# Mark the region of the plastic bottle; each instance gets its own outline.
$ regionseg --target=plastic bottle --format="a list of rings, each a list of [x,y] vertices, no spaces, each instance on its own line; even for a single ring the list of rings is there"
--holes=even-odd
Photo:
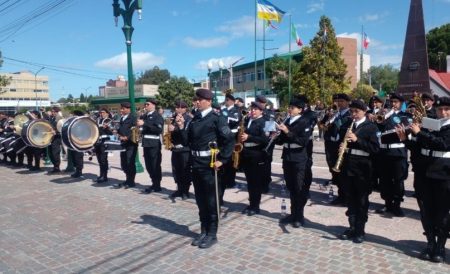
[[[333,186],[330,186],[328,194],[328,198],[329,202],[333,201],[334,199],[334,191]]]
[[[283,198],[282,197],[281,206],[281,214],[283,217],[286,216],[287,212],[287,208],[285,199]]]

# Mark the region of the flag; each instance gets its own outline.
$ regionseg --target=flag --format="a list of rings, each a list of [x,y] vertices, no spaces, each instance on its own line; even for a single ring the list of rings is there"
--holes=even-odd
[[[276,29],[277,31],[278,28],[272,24],[273,23],[269,20],[265,20],[266,24],[266,27],[271,27],[272,29]]]
[[[369,45],[370,41],[370,40],[365,32],[363,35],[363,45],[364,49],[368,50],[367,49]]]
[[[296,43],[300,48],[303,44],[303,43],[299,36],[298,35],[297,31],[294,24],[292,22],[291,25],[291,33],[292,37],[296,42]]]
[[[257,0],[257,16],[259,19],[268,20],[272,20],[278,22],[280,22],[285,12],[278,8],[267,0]]]

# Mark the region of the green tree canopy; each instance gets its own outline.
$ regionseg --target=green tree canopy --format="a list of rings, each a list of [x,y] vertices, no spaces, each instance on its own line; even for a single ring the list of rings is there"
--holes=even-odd
[[[159,93],[156,97],[160,104],[164,108],[172,108],[175,101],[180,99],[185,101],[189,104],[191,102],[194,95],[194,89],[192,84],[184,77],[180,77],[172,76],[170,80],[159,85],[158,91]]]
[[[83,102],[82,103],[86,102],[86,98],[84,94],[82,93],[81,93],[79,98],[79,102]]]
[[[274,54],[274,57],[270,59],[267,63],[266,68],[266,74],[268,79],[270,79],[272,88],[275,92],[280,102],[280,106],[287,106],[289,99],[289,77],[288,73],[289,69],[289,59],[282,58]],[[291,64],[292,72],[296,67],[300,64],[293,59],[292,59]]]
[[[66,102],[71,103],[73,103],[74,102],[74,98],[72,94],[69,94],[66,100]]]
[[[387,95],[387,93],[395,91],[398,85],[399,69],[394,68],[392,65],[388,64],[386,65],[372,66],[370,69],[371,85],[376,89],[385,91]],[[364,83],[369,84],[368,80],[369,78],[366,72],[364,78]]]
[[[153,69],[147,70],[139,76],[136,82],[138,84],[143,84],[160,85],[164,83],[170,79],[170,74],[168,70],[166,69],[160,69],[159,67],[155,66]]]
[[[342,56],[342,49],[337,43],[334,27],[332,26],[331,21],[328,17],[322,16],[319,24],[320,28],[313,39],[310,42],[310,46],[303,48],[303,60],[298,67],[293,70],[293,77],[292,84],[293,94],[305,94],[309,100],[313,102],[319,99],[327,104],[331,103],[332,95],[336,93],[348,92],[350,81],[345,77],[347,69]],[[327,36],[324,35],[326,29]]]
[[[447,66],[446,60],[446,56],[450,54],[450,23],[438,27],[430,30],[426,35],[428,51],[429,67],[437,71],[445,71]]]
[[[373,95],[375,91],[370,85],[362,84],[363,85],[358,85],[357,87],[353,89],[351,93],[351,97],[355,99],[362,99],[366,104],[370,101],[369,100]]]

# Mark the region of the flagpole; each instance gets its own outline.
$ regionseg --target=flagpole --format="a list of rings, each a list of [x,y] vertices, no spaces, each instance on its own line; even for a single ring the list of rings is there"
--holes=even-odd
[[[291,50],[291,43],[292,29],[291,14],[289,14],[289,25],[290,29],[289,34],[289,72],[288,89],[288,102],[290,105],[291,97],[291,83],[292,79],[291,70],[292,57]]]
[[[363,57],[364,41],[364,29],[362,24],[361,35],[361,42],[360,59],[360,88],[362,88],[363,80]]]
[[[263,88],[264,92],[266,89],[266,83],[265,79],[266,69],[266,60],[265,56],[266,48],[266,42],[265,35],[266,29],[265,22],[267,21],[263,21],[263,26],[262,24],[263,32]]]
[[[256,101],[257,83],[256,85],[257,73],[257,43],[256,39],[257,31],[257,0],[255,0],[255,13],[254,32],[254,74],[255,72],[254,79],[254,98]]]

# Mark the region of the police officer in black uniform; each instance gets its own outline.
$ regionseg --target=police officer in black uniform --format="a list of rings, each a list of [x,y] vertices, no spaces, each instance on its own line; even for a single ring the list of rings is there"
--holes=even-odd
[[[57,122],[58,122],[57,118],[60,114],[58,113],[62,110],[58,107],[52,107],[51,111],[51,115],[49,117],[49,121],[52,126],[52,127],[55,132],[55,134],[49,147],[48,148],[49,158],[53,165],[53,169],[48,173],[57,173],[61,172],[60,168],[61,158],[60,159],[61,147],[62,141],[60,132],[58,132],[57,127]]]
[[[370,109],[366,112],[366,116],[370,122],[371,121],[377,124],[377,119],[380,115],[384,115],[385,111],[383,101],[379,96],[375,95],[370,98]],[[381,167],[381,162],[382,160],[379,153],[375,153],[371,155],[372,161],[372,165],[373,169],[371,181],[372,181],[372,188],[375,189],[379,189],[379,182],[380,174],[378,173],[382,172]]]
[[[263,174],[261,174],[262,179],[264,183],[263,184],[262,192],[264,193],[268,193],[270,189],[270,184],[272,181],[271,175],[272,175],[271,169],[271,165],[273,160],[273,152],[275,144],[274,142],[266,151],[266,159],[264,163],[264,170]],[[268,102],[266,97],[262,95],[257,95],[259,96],[256,96],[255,102],[259,103],[263,105],[264,105],[263,117],[266,122],[273,121],[275,120],[275,114],[272,110],[267,108],[267,102]],[[270,134],[267,131],[266,135]]]
[[[192,179],[191,167],[189,163],[190,149],[186,141],[188,141],[182,137],[182,132],[178,126],[178,121],[182,119],[184,120],[183,128],[186,127],[191,120],[190,116],[187,112],[187,103],[181,100],[178,100],[175,105],[175,114],[174,119],[168,129],[171,135],[172,144],[173,144],[171,161],[172,165],[172,171],[175,182],[177,185],[177,190],[171,194],[171,198],[181,197],[183,200],[189,198],[189,190]]]
[[[347,149],[345,153],[341,170],[342,187],[347,205],[347,214],[349,222],[349,228],[340,237],[345,240],[352,239],[354,243],[362,243],[364,240],[365,230],[364,232],[365,224],[368,220],[369,196],[371,189],[371,181],[372,163],[370,156],[379,150],[379,146],[377,134],[378,130],[377,126],[366,118],[367,106],[360,100],[354,100],[350,105],[351,116],[352,120],[347,121],[340,129],[340,150],[345,148],[342,145],[346,137],[347,145]],[[352,127],[350,132],[347,131],[351,125]]]
[[[99,129],[99,139],[95,147],[95,152],[99,165],[100,173],[95,182],[99,183],[103,183],[108,181],[108,175],[107,177],[108,169],[108,152],[105,151],[106,149],[104,142],[110,140],[110,138],[113,134],[112,121],[112,116],[106,108],[102,108],[99,112],[100,116],[97,120],[97,124]]]
[[[150,176],[152,183],[153,184],[144,190],[144,193],[159,192],[161,191],[161,181],[162,177],[161,164],[162,159],[161,148],[161,141],[160,136],[163,131],[164,121],[161,115],[156,111],[157,101],[156,99],[151,98],[146,100],[145,107],[145,114],[143,114],[137,122],[138,126],[142,127],[142,144],[146,169]]]
[[[286,182],[286,186],[290,193],[291,209],[291,214],[281,219],[279,223],[286,224],[291,223],[293,227],[297,228],[304,225],[304,200],[307,199],[307,191],[305,191],[305,174],[308,164],[308,159],[307,146],[310,141],[311,131],[308,119],[301,119],[302,113],[305,108],[305,102],[299,100],[294,98],[289,103],[289,117],[284,124],[277,125],[281,132],[280,136],[277,140],[277,144],[283,145],[282,160],[283,158],[283,170],[284,178]]]
[[[71,174],[72,179],[73,178],[79,178],[83,176],[82,172],[84,165],[84,152],[80,152],[74,150],[70,152],[72,153],[68,153],[68,157],[70,157],[74,167],[75,167],[75,172]],[[72,113],[73,116],[84,116],[85,114],[83,111],[79,110],[74,110]]]
[[[265,154],[264,149],[269,141],[264,130],[265,126],[265,120],[263,117],[263,112],[265,108],[263,104],[256,102],[252,102],[250,108],[250,113],[246,117],[244,122],[245,130],[243,134],[238,139],[242,140],[243,149],[240,154],[240,160],[247,181],[250,205],[243,211],[249,216],[259,214],[260,210],[260,204],[263,187],[263,182],[260,175],[264,173]]]
[[[213,112],[211,106],[211,100],[213,96],[210,90],[204,89],[197,89],[196,96],[198,100],[198,109],[192,121],[184,128],[184,119],[178,119],[178,127],[183,130],[183,137],[187,139],[191,152],[190,162],[191,162],[196,201],[199,211],[201,226],[201,232],[199,236],[193,240],[192,245],[202,248],[208,248],[217,242],[218,218],[218,210],[216,196],[216,192],[215,171],[221,168],[223,164],[231,160],[231,155],[234,144],[234,139],[230,129],[225,118]],[[212,160],[212,152],[210,147],[214,145],[213,141],[217,144],[220,151],[216,158]]]
[[[394,139],[386,144],[382,137],[382,142],[380,145],[380,170],[380,193],[381,197],[385,202],[385,206],[376,210],[377,213],[381,213],[390,212],[398,217],[404,216],[403,210],[401,209],[400,205],[403,200],[404,192],[404,181],[408,175],[407,150],[404,144]],[[409,123],[412,117],[411,114],[401,111],[401,107],[404,99],[401,95],[393,93],[390,97],[390,101],[392,108],[389,112],[385,114],[385,118],[384,122],[378,125],[379,129],[383,134],[390,130],[395,130],[395,127],[401,124]]]
[[[115,188],[120,188],[122,187],[126,189],[131,187],[135,187],[135,182],[136,170],[135,159],[137,154],[138,144],[132,142],[131,137],[132,133],[131,128],[136,126],[136,117],[131,111],[131,105],[128,101],[123,103],[121,103],[121,107],[120,111],[121,115],[119,127],[117,131],[120,140],[122,145],[125,150],[120,153],[121,163],[121,168],[124,172],[126,176],[126,180],[122,183],[115,185]]]

